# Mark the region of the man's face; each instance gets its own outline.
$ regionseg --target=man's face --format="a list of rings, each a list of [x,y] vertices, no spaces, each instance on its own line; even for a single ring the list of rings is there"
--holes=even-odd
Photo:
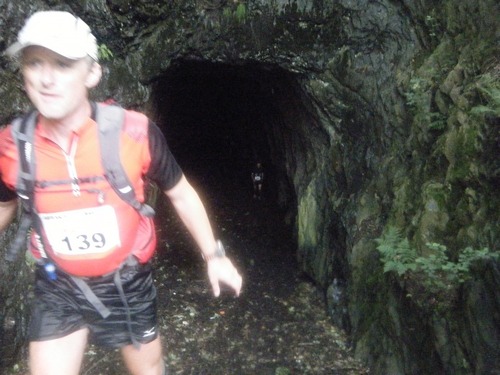
[[[76,113],[87,104],[88,89],[97,85],[101,76],[100,66],[86,58],[78,60],[71,60],[43,47],[33,46],[24,49],[22,61],[22,71],[27,94],[34,105],[46,119],[62,120]]]

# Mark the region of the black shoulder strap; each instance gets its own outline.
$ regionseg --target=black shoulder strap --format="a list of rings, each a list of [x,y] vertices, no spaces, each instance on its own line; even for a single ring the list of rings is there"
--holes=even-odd
[[[100,105],[98,104],[94,106],[96,114],[96,121],[99,127],[99,138],[101,157],[101,161],[105,172],[105,176],[108,181],[117,194],[126,202],[138,211],[142,215],[148,217],[153,217],[155,213],[152,207],[140,202],[136,198],[134,188],[127,175],[120,160],[120,145],[121,133],[124,120],[124,109],[117,105]]]
[[[19,225],[16,236],[12,242],[10,247],[6,254],[6,260],[13,262],[16,260],[18,255],[25,246],[27,239],[27,235],[32,225],[32,212],[34,195],[35,171],[34,148],[34,130],[36,125],[37,111],[32,112],[13,121],[11,130],[13,138],[17,145],[19,157],[19,163],[18,174],[16,184],[16,191],[22,203],[23,209],[23,213]]]
[[[38,114],[37,110],[32,112],[22,117],[15,119],[12,123],[12,127],[11,132],[17,146],[19,155],[19,162],[18,175],[16,185],[16,191],[20,198],[24,201],[32,199],[34,194],[35,174],[36,169],[34,155],[34,136],[36,124],[36,119]]]

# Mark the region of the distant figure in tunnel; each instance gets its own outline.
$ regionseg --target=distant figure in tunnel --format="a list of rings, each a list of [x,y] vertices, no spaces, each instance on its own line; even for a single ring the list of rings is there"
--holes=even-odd
[[[221,284],[226,284],[239,296],[243,280],[226,253],[221,243],[215,239],[204,205],[172,155],[159,128],[143,114],[108,103],[89,102],[88,93],[101,81],[102,69],[98,61],[98,46],[87,23],[69,13],[57,11],[42,11],[31,16],[18,35],[18,41],[5,51],[12,57],[19,55],[25,90],[36,110],[0,130],[0,235],[16,215],[18,204],[22,202],[28,221],[23,220],[17,247],[8,253],[7,261],[20,257],[25,246],[29,225],[33,225],[29,246],[30,253],[36,264],[33,309],[29,330],[29,361],[31,375],[78,375],[88,342],[120,349],[126,366],[132,375],[167,375],[159,332],[156,289],[153,282],[152,259],[156,246],[153,209],[144,202],[146,181],[152,180],[168,198],[200,248],[214,295],[219,296]],[[108,165],[107,156],[116,159],[113,166]],[[113,145],[116,152],[110,152],[104,145]]]
[[[261,199],[262,195],[262,190],[264,178],[264,171],[260,162],[257,162],[256,166],[255,167],[252,171],[251,176],[253,183],[253,198],[256,199]]]

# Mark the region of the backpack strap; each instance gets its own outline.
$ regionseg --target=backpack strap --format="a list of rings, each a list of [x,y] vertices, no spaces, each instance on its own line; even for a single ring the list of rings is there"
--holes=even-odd
[[[155,213],[153,208],[148,205],[137,200],[133,186],[129,179],[120,159],[120,142],[125,113],[124,109],[118,105],[108,105],[104,106],[93,103],[96,121],[99,128],[99,140],[101,156],[101,161],[105,172],[105,176],[108,181],[120,198],[137,210],[142,215],[148,217],[153,217]]]
[[[19,166],[16,187],[16,192],[23,202],[32,201],[34,195],[35,175],[36,168],[34,158],[34,136],[38,111],[32,111],[32,112],[22,117],[15,119],[12,123],[12,135],[17,145],[19,156]],[[30,209],[30,204],[27,204],[25,208]]]
[[[23,211],[17,233],[5,257],[7,261],[14,262],[17,258],[21,251],[26,245],[28,233],[32,225],[33,216],[32,215],[33,207],[35,176],[35,172],[34,149],[33,145],[34,141],[34,131],[36,124],[37,112],[34,111],[24,116],[15,119],[12,123],[12,127],[11,132],[18,148],[19,162],[18,174],[16,184],[16,191],[22,203]]]

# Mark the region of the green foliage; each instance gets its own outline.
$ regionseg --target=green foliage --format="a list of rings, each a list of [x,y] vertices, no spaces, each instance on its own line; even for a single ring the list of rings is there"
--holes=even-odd
[[[458,283],[463,283],[466,279],[470,278],[469,267],[465,264],[460,262],[456,263],[450,261],[446,254],[446,247],[439,244],[433,243],[427,245],[434,253],[426,257],[418,257],[415,261],[418,265],[418,269],[425,274],[424,285],[431,289],[446,289],[451,285],[455,285]]]
[[[111,60],[114,56],[112,52],[105,44],[102,44],[98,46],[98,59],[101,61],[106,61]]]
[[[239,3],[241,4],[238,4],[235,14],[236,20],[240,23],[242,23],[246,18],[247,14],[247,10],[245,4]]]
[[[415,261],[417,257],[417,252],[410,247],[408,238],[402,239],[400,233],[395,228],[390,227],[387,233],[381,238],[375,240],[379,246],[377,248],[382,256],[381,260],[384,265],[384,272],[396,272],[400,276],[407,272],[409,270],[415,270],[416,266]]]
[[[460,252],[457,261],[453,261],[449,258],[446,246],[435,243],[428,243],[427,247],[430,252],[429,256],[418,256],[416,250],[410,246],[407,238],[403,239],[397,229],[390,227],[387,232],[382,237],[375,240],[378,244],[377,249],[381,255],[381,261],[384,265],[384,272],[395,272],[400,277],[409,278],[423,286],[428,294],[438,294],[455,288],[472,277],[470,268],[473,263],[477,261],[492,258],[497,259],[500,254],[491,252],[486,248],[479,250],[475,250],[469,247]]]
[[[275,375],[290,375],[291,373],[289,369],[285,367],[277,367],[275,371]]]
[[[483,115],[487,115],[496,117],[500,117],[500,81],[490,75],[486,74],[479,79],[477,83],[477,87],[479,91],[485,98],[487,102],[487,105],[480,105],[476,106],[471,109],[471,114]]]
[[[223,16],[226,18],[231,18],[233,15],[233,11],[229,8],[224,8],[223,12]]]
[[[406,103],[409,107],[416,108],[422,106],[420,105],[425,105],[425,101],[423,97],[423,93],[428,89],[428,85],[425,83],[424,79],[418,77],[410,79],[409,91],[404,93],[407,100]]]
[[[410,79],[409,90],[403,94],[406,96],[406,102],[414,116],[414,121],[425,125],[428,129],[435,130],[444,130],[447,124],[447,117],[439,112],[431,112],[432,88],[434,84],[431,80],[420,78],[419,77]]]
[[[232,8],[224,8],[222,12],[222,14],[225,19],[237,21],[235,22],[240,23],[244,23],[246,20],[248,11],[246,5],[242,3],[238,3],[240,4],[237,4],[236,9]]]
[[[444,115],[438,112],[430,112],[429,115],[430,122],[428,126],[428,129],[437,130],[443,130],[446,128],[447,122],[447,117]]]
[[[441,33],[441,31],[443,27],[435,10],[432,10],[431,13],[426,16],[424,22],[428,30],[428,33],[431,38],[438,38]]]
[[[433,37],[434,37],[438,34],[435,31],[436,28],[438,24],[435,18],[431,15],[427,15],[425,19],[425,23],[429,28],[429,35]]]

